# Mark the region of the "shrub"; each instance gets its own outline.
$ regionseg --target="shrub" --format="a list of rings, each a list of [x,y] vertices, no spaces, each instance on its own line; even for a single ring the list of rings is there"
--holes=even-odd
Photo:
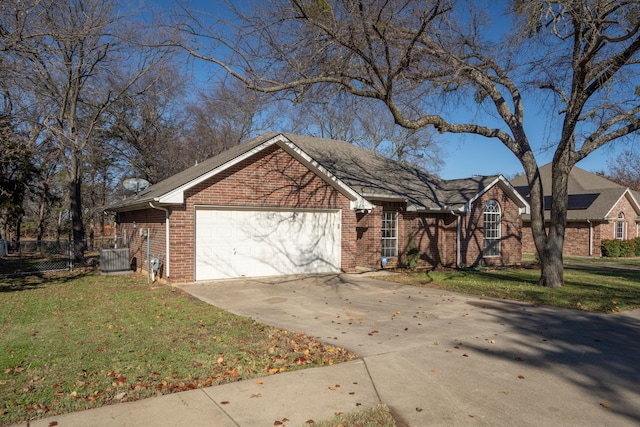
[[[633,240],[623,240],[622,239],[620,247],[621,246],[620,256],[623,257],[631,257],[635,255],[635,241]]]
[[[636,256],[640,256],[640,237],[638,237],[634,239],[635,248],[634,255]]]
[[[418,265],[420,257],[419,250],[414,237],[412,233],[409,237],[406,249],[406,267],[410,269],[415,269]]]
[[[615,239],[613,240],[603,240],[601,245],[602,251],[603,256],[608,257],[629,257],[634,256],[638,254],[638,250],[637,239],[631,240],[619,240]]]

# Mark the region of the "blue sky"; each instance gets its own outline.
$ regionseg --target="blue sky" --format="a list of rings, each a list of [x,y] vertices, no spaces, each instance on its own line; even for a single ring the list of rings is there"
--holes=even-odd
[[[442,152],[443,163],[439,173],[442,178],[449,179],[468,177],[474,175],[489,175],[500,173],[509,178],[523,171],[517,158],[497,140],[472,135],[454,134],[444,134],[438,136]],[[529,104],[526,108],[525,128],[530,142],[535,149],[558,135],[559,130],[550,129],[546,122],[555,114],[543,105],[535,104],[535,100],[529,100]],[[601,148],[579,163],[578,166],[590,172],[608,171],[608,162],[614,161],[619,152],[630,146],[628,140],[613,143]],[[194,70],[201,84],[206,84],[207,79],[201,77],[205,75],[220,77],[225,73],[215,65],[196,61]],[[200,0],[191,0],[189,4],[203,10],[217,11],[221,2],[212,0],[204,2]],[[552,160],[553,150],[535,152],[537,163],[541,166]],[[478,117],[460,118],[460,121],[479,120],[480,125],[486,123],[481,112]],[[497,8],[494,15],[498,23],[505,16]],[[497,33],[504,31],[505,25],[500,25],[495,28]],[[171,4],[171,0],[159,0],[165,5]],[[288,129],[273,128],[273,131],[287,131]],[[500,122],[495,122],[498,127],[505,128]],[[526,94],[523,95],[527,104]]]
[[[519,173],[523,173],[522,166],[516,157],[500,141],[470,135],[444,134],[439,138],[443,152],[444,164],[440,172],[440,176],[445,179],[451,179],[467,177],[474,175],[490,175],[500,173],[510,178]],[[601,148],[576,165],[582,169],[592,172],[608,171],[607,160],[615,159],[619,152],[630,146],[626,143],[621,141]],[[539,166],[551,162],[553,155],[552,151],[535,153]],[[532,117],[532,123],[540,123],[545,119],[542,117]],[[534,131],[530,133],[537,135]]]

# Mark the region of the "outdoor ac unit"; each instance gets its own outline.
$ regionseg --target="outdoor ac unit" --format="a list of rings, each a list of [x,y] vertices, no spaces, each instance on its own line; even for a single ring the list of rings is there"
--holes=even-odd
[[[100,266],[101,272],[106,274],[113,273],[126,273],[131,272],[129,253],[129,248],[119,248],[117,249],[102,249],[100,253]]]

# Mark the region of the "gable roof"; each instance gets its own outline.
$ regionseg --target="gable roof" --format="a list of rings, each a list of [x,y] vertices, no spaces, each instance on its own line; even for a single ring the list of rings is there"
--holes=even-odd
[[[611,215],[611,210],[621,198],[627,197],[638,214],[640,214],[640,206],[638,202],[637,194],[627,188],[599,175],[584,170],[578,167],[574,167],[569,174],[568,183],[568,192],[569,196],[568,203],[567,220],[573,221],[584,220],[604,220]],[[545,209],[545,219],[549,218],[551,202],[552,174],[551,162],[539,168],[543,189]],[[528,200],[530,196],[526,176],[522,175],[511,180],[511,184]]]
[[[494,185],[499,185],[516,203],[524,212],[529,208],[526,200],[500,175],[453,180],[443,180],[426,172],[422,169],[386,158],[347,142],[313,137],[270,132],[256,137],[150,187],[135,196],[129,197],[111,208],[114,212],[148,207],[149,202],[161,204],[179,204],[183,202],[183,194],[185,190],[207,179],[273,144],[277,144],[288,152],[352,200],[352,208],[372,208],[368,200],[405,201],[409,210],[466,211],[474,200]]]

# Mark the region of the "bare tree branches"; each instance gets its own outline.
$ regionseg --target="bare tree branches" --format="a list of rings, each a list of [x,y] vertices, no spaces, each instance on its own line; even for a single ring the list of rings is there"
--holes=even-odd
[[[568,173],[577,162],[604,144],[637,131],[640,115],[637,89],[640,42],[640,8],[635,0],[537,0],[506,2],[485,11],[466,3],[449,0],[429,0],[422,2],[399,0],[326,0],[320,1],[288,0],[271,2],[254,11],[241,10],[232,29],[219,20],[210,26],[202,25],[196,15],[190,15],[190,24],[183,23],[183,28],[198,29],[188,35],[214,40],[225,49],[220,56],[197,45],[181,45],[195,57],[218,65],[251,89],[268,93],[282,92],[300,96],[314,85],[334,85],[354,96],[368,98],[384,104],[397,124],[408,129],[434,128],[441,132],[474,134],[500,140],[520,161],[528,179],[531,193],[534,240],[543,261],[543,283],[556,287],[562,283],[561,253],[566,217],[566,187]],[[554,131],[554,198],[551,215],[553,224],[548,236],[544,226],[542,190],[537,163],[526,131],[525,98],[539,91],[551,94],[561,107],[550,113],[549,120]],[[493,113],[469,122],[459,111],[477,108],[480,104]],[[492,27],[491,17],[500,17],[511,30]]]
[[[81,259],[83,255],[84,228],[83,224],[82,189],[83,170],[87,153],[97,141],[96,132],[109,124],[106,120],[106,112],[117,100],[146,90],[153,81],[146,77],[164,61],[167,49],[145,48],[130,42],[138,36],[131,32],[116,8],[115,0],[72,0],[63,2],[52,0],[7,0],[0,9],[1,32],[3,37],[0,43],[10,66],[6,67],[7,77],[20,86],[25,104],[37,105],[42,116],[31,118],[46,128],[47,135],[58,145],[58,160],[64,164],[69,192],[76,258]]]

